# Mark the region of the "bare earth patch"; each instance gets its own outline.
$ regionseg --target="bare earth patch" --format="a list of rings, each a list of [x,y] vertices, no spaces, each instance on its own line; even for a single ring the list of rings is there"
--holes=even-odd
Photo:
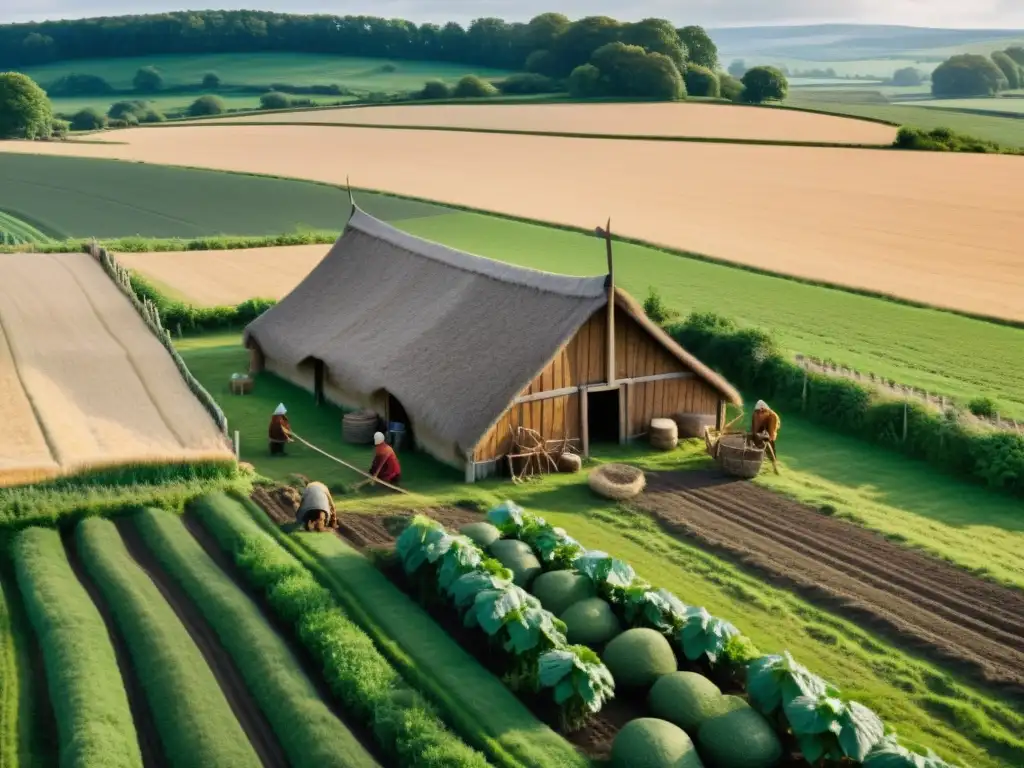
[[[142,253],[118,253],[117,258],[124,266],[166,286],[198,306],[234,305],[253,298],[268,298],[278,300],[291,291],[324,257],[331,246],[326,244],[228,250]]]
[[[232,458],[224,438],[184,382],[170,356],[93,257],[80,253],[62,254],[0,254],[0,318],[17,378],[1,373],[8,396],[0,400],[0,422],[15,425],[22,438],[0,442],[0,485],[19,483],[59,473],[120,464]],[[35,456],[36,467],[25,467],[26,457]],[[46,453],[39,443],[39,435],[45,436]]]
[[[869,290],[975,313],[1024,320],[1019,288],[1024,282],[1024,262],[1019,249],[1019,233],[1024,231],[1024,191],[1018,183],[1024,164],[1020,157],[942,153],[562,138],[467,133],[289,126],[195,127],[120,130],[103,144],[13,142],[0,144],[0,151],[89,156],[272,174],[343,184],[348,176],[354,185],[551,222],[590,227],[610,216],[616,233],[772,271]]]
[[[455,127],[473,129],[634,136],[651,136],[887,145],[895,141],[896,127],[862,120],[790,110],[696,103],[660,104],[438,105],[363,107],[271,114],[256,114],[208,121],[222,123],[240,122],[327,123],[401,126]]]

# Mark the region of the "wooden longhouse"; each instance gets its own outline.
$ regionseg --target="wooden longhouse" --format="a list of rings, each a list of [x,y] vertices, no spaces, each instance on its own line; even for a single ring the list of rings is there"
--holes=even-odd
[[[387,420],[405,422],[418,448],[463,471],[469,482],[503,471],[518,427],[532,429],[552,446],[566,442],[586,456],[598,442],[624,442],[644,435],[653,418],[692,415],[721,426],[726,403],[741,404],[740,396],[730,384],[683,349],[646,316],[635,300],[613,284],[613,274],[581,278],[556,275],[508,265],[458,251],[404,233],[355,208],[343,234],[320,264],[285,298],[246,328],[245,342],[252,352],[253,370],[266,369],[340,406],[370,408]]]

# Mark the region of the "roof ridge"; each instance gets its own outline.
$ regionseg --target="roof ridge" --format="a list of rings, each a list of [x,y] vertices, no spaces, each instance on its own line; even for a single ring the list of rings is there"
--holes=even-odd
[[[565,275],[509,264],[460,250],[410,234],[372,216],[354,204],[352,214],[346,227],[357,230],[371,237],[384,241],[413,255],[439,262],[447,266],[500,282],[514,284],[540,291],[569,297],[586,298],[595,298],[606,292],[605,275],[580,277]]]

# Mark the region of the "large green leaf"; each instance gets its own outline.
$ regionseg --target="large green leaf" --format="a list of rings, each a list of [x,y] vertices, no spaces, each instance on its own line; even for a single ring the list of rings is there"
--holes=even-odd
[[[513,611],[517,611],[524,607],[525,603],[522,597],[522,590],[513,585],[501,590],[489,590],[479,593],[474,602],[473,611],[480,626],[488,635],[493,636],[497,634],[505,624]]]
[[[439,527],[426,531],[423,537],[423,549],[429,563],[435,563],[443,557],[448,551],[452,545],[453,537],[446,532],[443,528]]]
[[[470,608],[478,594],[486,590],[503,590],[512,584],[512,574],[508,572],[508,578],[501,578],[493,574],[482,571],[474,571],[465,574],[456,579],[451,585],[448,591],[456,606],[461,609]]]
[[[895,735],[889,735],[880,740],[872,749],[863,761],[864,768],[954,768],[951,764],[943,760],[930,749],[925,756],[913,752],[898,743]]]
[[[870,709],[856,702],[851,701],[847,703],[844,713],[840,716],[839,721],[842,727],[839,737],[839,743],[847,757],[858,762],[863,762],[874,746],[880,742],[884,735],[884,725],[880,718]]]
[[[525,510],[514,502],[507,500],[490,510],[487,514],[488,521],[506,535],[517,535],[523,524],[524,520]]]
[[[576,657],[571,651],[563,649],[557,649],[544,653],[540,658],[538,664],[538,677],[541,687],[555,687],[571,674],[576,664]]]
[[[786,651],[781,655],[768,655],[752,661],[748,667],[747,676],[747,692],[754,706],[765,715],[771,714],[780,706],[801,696],[808,696],[815,698],[828,694],[836,695],[835,689],[822,679],[814,675],[799,663]]]
[[[417,514],[396,541],[396,551],[402,561],[404,570],[411,575],[427,562],[427,556],[424,544],[425,537],[431,530],[436,530],[441,527],[433,519]]]
[[[678,638],[687,659],[695,661],[705,657],[714,665],[724,649],[729,638],[738,635],[739,631],[731,624],[710,614],[707,610],[701,607],[690,607],[685,610],[682,626],[678,633]]]
[[[441,589],[448,591],[452,584],[464,574],[475,571],[482,561],[482,554],[478,547],[466,536],[456,536],[452,538],[450,548],[444,557],[438,575],[438,584]]]
[[[785,706],[786,717],[795,735],[814,735],[828,733],[838,734],[841,730],[840,717],[847,711],[844,703],[838,699],[827,697],[815,698],[801,695]]]

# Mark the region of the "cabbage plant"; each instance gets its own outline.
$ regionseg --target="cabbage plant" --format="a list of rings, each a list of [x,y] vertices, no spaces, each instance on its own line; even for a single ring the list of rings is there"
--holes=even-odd
[[[591,715],[600,711],[604,704],[614,696],[614,681],[610,673],[594,652],[584,646],[570,646],[545,652],[539,659],[539,687],[554,689],[554,701],[561,707],[562,727],[567,730],[574,730],[582,726]]]
[[[682,625],[677,634],[678,642],[688,660],[695,661],[705,658],[714,666],[725,649],[728,640],[739,635],[739,630],[729,622],[713,616],[703,607],[686,608]]]
[[[864,768],[954,768],[951,764],[943,760],[930,749],[923,755],[911,751],[900,744],[894,734],[890,734],[878,742],[867,755],[863,762]]]
[[[799,696],[784,706],[786,716],[805,760],[813,764],[822,759],[839,760],[845,757],[858,763],[863,762],[871,751],[884,737],[884,726],[880,718],[870,709],[856,702],[843,700],[829,695],[814,696]]]
[[[828,695],[837,696],[839,690],[794,660],[787,650],[781,655],[770,655],[756,659],[749,664],[747,674],[747,691],[751,704],[763,714],[767,716],[786,706],[799,697],[806,696],[815,698]]]

